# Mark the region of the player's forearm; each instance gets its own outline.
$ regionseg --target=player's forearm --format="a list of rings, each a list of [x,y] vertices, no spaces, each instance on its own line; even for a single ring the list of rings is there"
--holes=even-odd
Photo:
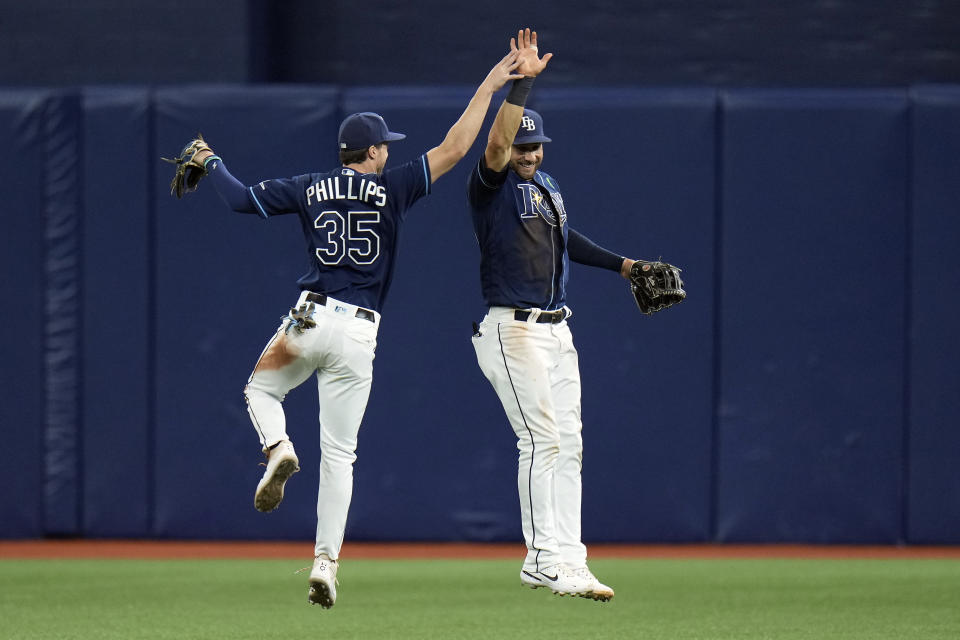
[[[571,260],[577,263],[606,269],[622,273],[625,258],[597,245],[585,236],[569,227],[567,247],[568,253]]]
[[[534,81],[534,77],[525,77],[515,81],[499,110],[489,133],[485,157],[489,167],[498,171],[503,169],[509,162],[512,144],[520,125],[523,115],[525,104]]]
[[[427,153],[427,158],[430,168],[431,178],[433,182],[454,167],[467,153],[478,135],[494,91],[485,83],[480,86],[463,113],[457,121],[449,130],[442,143]]]
[[[523,114],[523,106],[504,102],[501,106],[491,127],[488,137],[488,147],[498,151],[506,151],[508,154],[520,125]]]
[[[466,155],[478,135],[492,98],[494,92],[484,84],[480,86],[461,116],[448,132],[441,146],[445,146],[453,155],[459,155],[459,159]]]
[[[221,158],[207,164],[208,179],[223,201],[234,211],[242,213],[258,213],[251,204],[247,192],[247,188],[229,172]]]

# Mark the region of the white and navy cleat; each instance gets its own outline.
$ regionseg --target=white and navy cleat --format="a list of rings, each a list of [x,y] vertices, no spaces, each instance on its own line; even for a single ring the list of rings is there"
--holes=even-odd
[[[532,571],[522,570],[520,576],[522,584],[535,589],[542,587],[548,588],[555,594],[563,596],[565,595],[591,597],[594,582],[582,576],[576,574],[563,564],[558,564],[539,571]]]

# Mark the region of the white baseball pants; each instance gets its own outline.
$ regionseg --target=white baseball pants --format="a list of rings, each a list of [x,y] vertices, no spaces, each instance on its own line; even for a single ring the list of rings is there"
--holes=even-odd
[[[582,455],[581,391],[577,352],[566,320],[557,324],[536,323],[537,309],[524,321],[515,321],[513,308],[491,307],[480,326],[480,335],[472,338],[480,367],[499,397],[518,440],[518,481],[523,533],[528,550],[523,569],[529,571],[539,571],[561,562],[575,568],[586,565],[586,549],[581,540],[581,477]]]
[[[341,549],[353,486],[353,464],[356,459],[357,436],[368,400],[372,381],[372,366],[380,317],[377,313],[373,322],[356,316],[356,306],[328,298],[324,306],[316,305],[312,317],[318,326],[302,331],[290,326],[291,320],[286,318],[264,350],[245,388],[248,412],[264,449],[288,437],[282,403],[287,393],[315,373],[317,379],[321,449],[315,556],[323,553],[336,560]],[[297,306],[305,301],[305,291]]]

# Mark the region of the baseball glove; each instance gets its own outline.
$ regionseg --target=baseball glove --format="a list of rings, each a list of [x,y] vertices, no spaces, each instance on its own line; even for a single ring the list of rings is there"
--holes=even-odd
[[[198,153],[205,150],[213,152],[212,150],[199,133],[197,137],[185,146],[180,155],[173,159],[161,158],[165,161],[177,165],[176,172],[171,183],[171,194],[181,198],[184,194],[196,191],[199,181],[208,174],[203,164],[195,159]]]
[[[639,260],[632,265],[630,272],[630,289],[640,311],[645,314],[649,315],[683,301],[686,296],[680,276],[680,269],[672,265],[657,261],[651,262]]]

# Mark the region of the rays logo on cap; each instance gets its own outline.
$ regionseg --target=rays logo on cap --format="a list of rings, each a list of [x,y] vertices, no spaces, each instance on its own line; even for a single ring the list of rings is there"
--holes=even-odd
[[[541,116],[536,112],[530,109],[524,109],[520,123],[513,141],[514,145],[550,142],[550,138],[544,135],[543,124]]]

